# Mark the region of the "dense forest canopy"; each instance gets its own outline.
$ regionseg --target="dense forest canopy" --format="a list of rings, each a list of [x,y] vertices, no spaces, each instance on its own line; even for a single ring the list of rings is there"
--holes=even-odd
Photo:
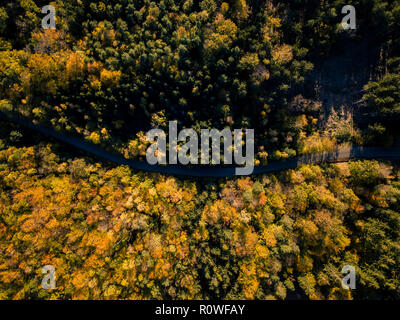
[[[57,30],[42,30],[41,23],[43,1],[20,0],[4,3],[0,8],[0,71],[0,110],[14,111],[34,121],[42,122],[56,129],[81,136],[95,143],[117,150],[129,158],[143,157],[146,144],[144,132],[152,127],[166,128],[168,121],[178,120],[181,127],[202,128],[254,128],[256,133],[257,164],[298,154],[331,149],[342,142],[373,143],[379,133],[372,129],[363,134],[343,117],[335,120],[340,132],[326,130],[323,105],[310,90],[305,90],[306,80],[315,63],[324,58],[344,41],[351,38],[355,47],[362,38],[371,37],[382,53],[381,66],[399,55],[399,1],[387,1],[360,0],[353,3],[357,10],[357,32],[346,32],[341,26],[343,1],[292,1],[288,4],[277,1],[220,0],[186,1],[135,1],[121,0],[97,2],[85,1],[54,1],[57,17]],[[372,110],[383,109],[386,114],[398,114],[395,102],[398,89],[397,69],[393,69],[382,79],[376,79],[382,92],[396,91],[382,98],[372,82],[368,86],[372,92],[366,99]],[[381,119],[376,125],[386,126],[385,119]]]

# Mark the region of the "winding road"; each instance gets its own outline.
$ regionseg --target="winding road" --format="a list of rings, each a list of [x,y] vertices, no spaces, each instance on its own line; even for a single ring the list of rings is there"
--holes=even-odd
[[[50,128],[35,124],[19,117],[12,117],[0,112],[0,119],[8,121],[36,131],[51,137],[94,155],[113,162],[120,165],[129,165],[132,169],[142,171],[160,173],[168,175],[192,177],[219,178],[236,176],[235,171],[235,167],[207,166],[200,165],[196,166],[170,165],[151,165],[143,161],[131,159],[127,159],[120,155],[110,152],[78,138],[59,133]],[[253,175],[257,175],[267,173],[289,169],[293,169],[304,164],[311,164],[330,163],[345,162],[354,159],[367,159],[400,160],[400,146],[391,148],[371,147],[358,147],[340,148],[331,152],[326,152],[318,154],[304,155],[280,161],[272,162],[265,166],[254,166]]]

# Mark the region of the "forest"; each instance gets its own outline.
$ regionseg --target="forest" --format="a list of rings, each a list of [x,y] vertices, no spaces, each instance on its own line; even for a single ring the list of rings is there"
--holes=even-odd
[[[345,1],[295,0],[288,2],[273,0],[59,0],[48,2],[41,0],[3,0],[0,5],[0,112],[13,117],[19,117],[91,143],[129,159],[145,160],[147,146],[146,131],[157,128],[168,131],[168,121],[177,121],[180,128],[204,129],[251,128],[255,133],[255,165],[263,165],[301,155],[332,151],[343,146],[394,146],[398,142],[400,111],[400,1],[370,0]],[[0,119],[0,300],[43,299],[262,299],[400,299],[400,168],[397,163],[379,160],[356,160],[344,163],[299,166],[295,169],[257,176],[217,179],[184,178],[137,171],[101,160],[14,124]],[[344,290],[341,285],[343,265],[356,266],[358,290]],[[345,30],[342,26],[342,7],[349,4],[357,9],[357,30]],[[41,269],[52,264],[57,271],[57,289],[43,290]],[[50,4],[56,8],[56,29],[42,29],[42,7]],[[352,56],[356,49],[366,46],[363,56]],[[350,65],[339,57],[350,55]]]
[[[110,168],[86,158],[63,158],[49,143],[25,147],[8,147],[0,152],[0,299],[286,299],[399,299],[400,245],[400,170],[387,163],[375,161],[361,161],[319,166],[307,165],[275,175],[206,181],[183,180],[157,174],[134,173],[126,166]],[[50,264],[57,269],[57,289],[44,291],[40,285],[42,277],[41,267]],[[354,265],[357,271],[357,290],[345,290],[341,288],[342,265]]]

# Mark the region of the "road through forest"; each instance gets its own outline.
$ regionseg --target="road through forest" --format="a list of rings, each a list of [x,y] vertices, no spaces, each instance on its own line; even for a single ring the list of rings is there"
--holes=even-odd
[[[167,175],[194,177],[217,178],[236,176],[235,171],[235,167],[205,166],[201,165],[195,166],[171,165],[151,165],[143,161],[131,159],[127,159],[120,155],[105,150],[81,139],[63,134],[44,126],[34,124],[22,118],[12,117],[0,112],[0,118],[7,121],[11,122],[36,131],[68,144],[93,155],[97,156],[115,163],[119,165],[127,165],[135,170],[160,173]],[[317,154],[304,155],[295,157],[280,161],[272,162],[264,166],[254,166],[253,175],[256,175],[295,168],[304,164],[311,164],[330,163],[345,162],[354,159],[369,159],[390,160],[392,161],[400,159],[400,146],[390,148],[374,147],[354,147],[340,148],[334,151]]]

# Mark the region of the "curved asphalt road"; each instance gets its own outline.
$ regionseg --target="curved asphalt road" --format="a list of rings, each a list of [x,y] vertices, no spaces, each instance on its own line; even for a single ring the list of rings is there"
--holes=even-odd
[[[10,117],[0,111],[0,118],[31,129],[52,137],[89,153],[121,165],[127,165],[136,170],[151,172],[155,172],[169,175],[193,177],[229,177],[236,176],[234,167],[205,166],[201,165],[191,167],[179,165],[151,165],[146,162],[130,159],[126,159],[120,155],[107,151],[81,139],[59,133],[52,129],[40,125],[36,125],[28,121],[18,117]],[[257,175],[277,171],[289,169],[293,169],[303,164],[313,164],[326,163],[345,162],[352,159],[370,159],[395,160],[400,159],[400,147],[387,148],[375,147],[353,147],[349,148],[340,148],[332,152],[325,152],[320,154],[304,155],[277,162],[272,162],[265,166],[255,166],[253,175]]]

